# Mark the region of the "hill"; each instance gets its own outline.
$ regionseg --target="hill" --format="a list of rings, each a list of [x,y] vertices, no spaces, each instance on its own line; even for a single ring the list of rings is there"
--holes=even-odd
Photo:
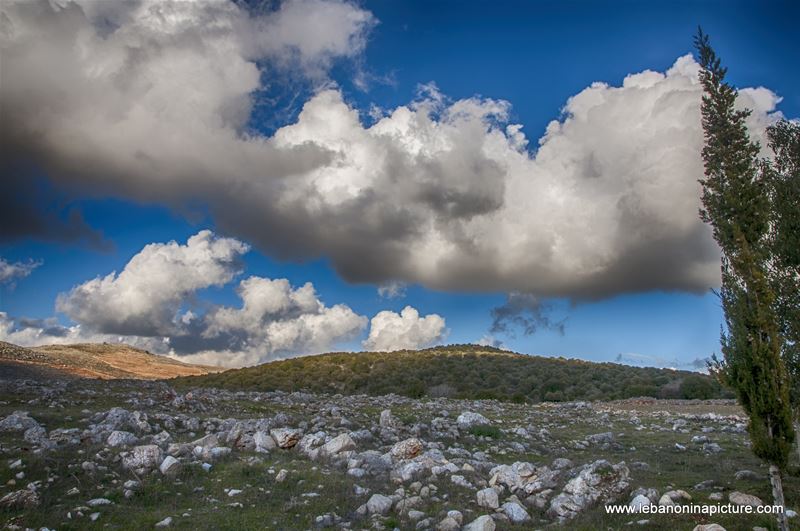
[[[165,379],[179,376],[200,375],[223,370],[217,367],[187,364],[123,344],[108,343],[94,344],[51,345],[27,348],[0,341],[0,374],[16,378],[27,377],[79,377],[109,379]]]
[[[732,396],[709,376],[687,371],[634,367],[610,363],[596,363],[578,360],[525,355],[477,345],[454,345],[416,351],[332,353],[271,362],[257,366],[177,380],[176,384],[184,386],[206,386],[238,390],[283,391],[307,390],[311,392],[380,395],[393,393],[414,398],[426,397],[447,397],[473,399],[496,399],[523,402],[588,400],[610,400],[644,396],[659,398],[721,398]]]

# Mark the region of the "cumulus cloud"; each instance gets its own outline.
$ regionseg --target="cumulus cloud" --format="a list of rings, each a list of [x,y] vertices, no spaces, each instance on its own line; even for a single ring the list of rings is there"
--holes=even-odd
[[[444,318],[436,314],[432,314],[422,317],[416,309],[407,305],[399,314],[391,311],[381,311],[372,318],[368,338],[362,343],[366,349],[376,351],[388,351],[406,349],[417,349],[431,346],[443,340],[447,334]]]
[[[16,281],[26,277],[31,274],[33,270],[40,266],[43,262],[39,261],[28,260],[27,262],[10,262],[1,257],[0,258],[0,285],[4,284],[13,285]]]
[[[285,279],[271,279],[253,276],[240,281],[236,290],[242,302],[240,308],[220,305],[198,299],[197,291],[212,286],[222,286],[230,283],[241,270],[241,256],[249,250],[248,245],[236,239],[219,237],[210,231],[204,230],[190,237],[184,245],[174,242],[149,244],[131,258],[122,271],[87,281],[58,296],[55,307],[77,324],[64,325],[55,317],[43,319],[14,318],[0,311],[0,340],[27,346],[89,342],[122,342],[187,361],[234,366],[250,365],[281,357],[289,357],[323,352],[340,343],[355,339],[367,327],[368,319],[342,304],[327,306],[320,298],[311,282],[295,288]],[[423,330],[438,315],[419,320]]]
[[[129,261],[121,273],[113,272],[86,282],[59,296],[55,308],[77,322],[102,333],[150,336],[174,334],[177,330],[176,315],[182,303],[197,290],[227,284],[240,270],[240,257],[250,249],[245,243],[232,238],[218,238],[211,231],[205,230],[189,238],[184,246],[174,241],[164,244],[156,243],[147,245]]]
[[[534,150],[519,124],[508,123],[510,103],[484,98],[450,101],[432,85],[424,86],[415,102],[392,109],[368,127],[335,87],[319,91],[305,103],[297,119],[268,137],[248,129],[253,94],[268,84],[275,69],[259,69],[262,62],[299,65],[314,78],[337,58],[358,55],[375,17],[352,4],[330,0],[298,0],[264,13],[253,13],[232,2],[135,2],[92,12],[75,3],[5,2],[1,8],[0,41],[4,59],[0,103],[7,126],[0,143],[17,156],[36,156],[54,181],[85,190],[183,207],[198,200],[207,205],[219,227],[280,258],[309,259],[324,256],[348,281],[381,284],[393,282],[417,283],[433,289],[518,292],[583,300],[650,290],[703,291],[718,283],[718,250],[707,227],[698,219],[701,136],[698,66],[690,55],[679,58],[666,73],[647,71],[627,76],[620,87],[597,82],[567,100],[561,119],[552,121]],[[756,138],[762,138],[765,125],[776,119],[778,96],[765,88],[740,90],[740,103],[754,110],[748,124]],[[320,14],[331,13],[330,27]]]
[[[312,283],[308,282],[294,290],[287,279],[271,279],[252,276],[240,282],[237,292],[242,300],[241,308],[219,307],[209,312],[205,319],[205,328],[200,336],[205,340],[222,340],[226,351],[232,352],[244,364],[251,364],[267,357],[306,355],[325,351],[335,344],[352,339],[367,326],[367,318],[357,314],[346,305],[340,304],[328,307],[319,299]]]

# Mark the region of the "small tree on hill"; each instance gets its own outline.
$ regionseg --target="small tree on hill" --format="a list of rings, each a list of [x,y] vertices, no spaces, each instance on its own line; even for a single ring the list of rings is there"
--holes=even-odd
[[[705,143],[702,153],[706,177],[700,181],[703,187],[701,218],[713,227],[714,236],[722,251],[722,282],[720,294],[728,331],[722,334],[721,345],[724,361],[718,367],[721,378],[735,390],[738,399],[749,418],[748,428],[755,455],[768,462],[775,505],[784,505],[781,472],[786,466],[794,437],[789,396],[789,379],[782,355],[783,344],[769,267],[772,262],[770,238],[772,215],[769,188],[770,178],[767,164],[758,158],[759,145],[749,139],[745,122],[750,110],[735,110],[736,90],[724,81],[726,73],[710,44],[708,37],[699,29],[695,41],[702,69],[700,78],[704,91],[701,109]],[[779,514],[778,521],[781,530],[788,530],[786,514]]]

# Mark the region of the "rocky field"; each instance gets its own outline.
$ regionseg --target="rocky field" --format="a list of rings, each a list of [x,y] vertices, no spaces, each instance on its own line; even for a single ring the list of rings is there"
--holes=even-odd
[[[16,379],[0,381],[0,524],[6,529],[145,529],[163,527],[182,529],[409,529],[442,530],[545,529],[691,529],[716,523],[726,529],[775,528],[771,516],[608,515],[604,504],[769,503],[770,491],[764,468],[750,453],[743,415],[731,401],[629,400],[619,402],[518,404],[490,400],[414,399],[396,396],[347,396],[280,392],[236,392],[213,389],[172,388],[169,382],[82,379],[41,381]],[[800,477],[785,478],[788,508],[800,507]]]

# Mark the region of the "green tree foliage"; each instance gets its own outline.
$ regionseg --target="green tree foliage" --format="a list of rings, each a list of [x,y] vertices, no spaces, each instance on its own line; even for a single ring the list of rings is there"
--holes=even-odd
[[[790,394],[796,417],[800,416],[800,124],[783,120],[768,128],[769,145],[774,154],[773,161],[765,166],[769,180],[769,190],[772,207],[772,216],[768,241],[771,258],[769,265],[769,278],[775,297],[775,305],[781,333],[784,339],[782,356],[790,377],[791,385]]]
[[[232,389],[306,391],[330,393],[383,395],[392,393],[417,398],[434,398],[442,396],[471,399],[493,399],[521,402],[622,399],[641,396],[682,398],[683,381],[695,379],[706,383],[688,387],[686,398],[731,397],[714,378],[695,373],[662,369],[633,367],[610,363],[593,363],[576,360],[521,355],[488,347],[472,345],[454,345],[418,351],[334,353],[272,362],[258,366],[178,380],[180,384],[190,386],[214,386]],[[663,390],[668,386],[676,390],[668,393]]]
[[[779,260],[773,255],[776,248],[782,248],[784,233],[776,234],[773,186],[775,172],[767,161],[758,160],[759,144],[750,140],[745,121],[751,111],[736,109],[736,90],[724,81],[726,72],[711,46],[708,37],[699,30],[695,40],[702,68],[700,78],[704,91],[701,108],[705,142],[702,154],[705,167],[705,178],[701,180],[703,186],[701,218],[713,227],[714,236],[722,252],[720,295],[727,328],[722,334],[720,346],[725,360],[718,365],[718,375],[735,390],[739,401],[749,418],[748,427],[755,455],[769,462],[775,504],[784,504],[780,470],[786,467],[794,436],[789,395],[790,383],[784,360],[784,341],[780,330],[779,303],[771,270]],[[785,515],[778,518],[780,529],[788,529]]]

